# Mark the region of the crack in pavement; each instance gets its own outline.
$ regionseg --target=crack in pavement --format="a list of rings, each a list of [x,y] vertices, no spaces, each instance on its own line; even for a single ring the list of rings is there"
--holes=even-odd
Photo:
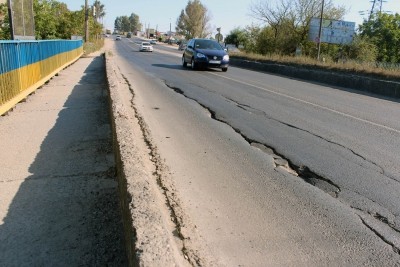
[[[187,98],[196,102],[197,103],[211,114],[211,118],[227,125],[233,129],[237,133],[250,145],[259,149],[263,151],[269,150],[271,152],[269,154],[274,157],[274,162],[278,169],[280,167],[289,173],[302,179],[306,182],[312,185],[317,187],[334,197],[337,198],[339,193],[341,190],[339,186],[329,179],[323,177],[311,171],[308,167],[301,165],[302,166],[297,166],[290,161],[290,160],[279,154],[271,147],[265,144],[261,144],[259,141],[253,140],[248,137],[239,130],[231,125],[226,121],[218,117],[215,111],[214,111],[197,100],[186,95],[184,91],[168,82],[164,81],[167,87],[171,89]],[[233,101],[225,97],[223,97],[230,101]],[[262,146],[265,148],[260,148]]]
[[[292,124],[287,123],[272,117],[268,115],[265,111],[257,109],[245,104],[240,103],[230,98],[223,96],[223,97],[232,102],[238,107],[251,113],[255,113],[250,110],[258,111],[256,113],[260,113],[268,119],[272,120],[289,127],[312,135],[318,138],[327,142],[338,146],[350,151],[352,154],[373,165],[380,169],[379,173],[394,181],[399,182],[398,180],[397,180],[393,177],[387,175],[382,167],[376,163],[368,159],[360,154],[356,152],[352,149],[341,144],[328,139],[322,136],[316,134],[312,132],[305,129],[303,129]]]
[[[371,225],[367,223],[365,219],[363,219],[359,214],[358,216],[363,224],[372,232],[384,242],[392,247],[393,251],[398,254],[400,254],[400,247],[397,246],[391,241],[382,234]]]
[[[274,158],[275,170],[282,169],[291,174],[300,178],[306,182],[322,190],[334,198],[339,198],[339,194],[341,191],[341,187],[329,179],[321,176],[312,171],[306,166],[298,166],[294,164],[288,159],[276,152],[274,148],[270,147],[255,140],[249,138],[238,129],[229,124],[228,122],[222,119],[218,118],[216,112],[198,101],[198,100],[190,97],[181,89],[165,81],[164,81],[167,87],[189,99],[197,103],[209,112],[211,118],[227,125],[230,127],[244,139],[249,145],[258,149]],[[369,162],[383,170],[381,174],[385,175],[383,169],[375,163],[371,162],[351,149],[347,148],[342,145],[326,139],[321,136],[312,133],[308,131],[275,119],[270,117],[263,111],[255,109],[246,105],[240,104],[224,96],[223,97],[237,106],[237,107],[249,112],[249,108],[260,112],[265,116],[270,119],[286,125],[293,128],[309,133],[328,142],[342,147],[349,150],[355,155]],[[376,213],[367,212],[364,210],[350,206],[350,208],[360,211],[385,224],[395,231],[400,233],[395,224],[391,222],[388,218],[376,212]],[[398,254],[400,250],[389,241],[380,233],[369,225],[360,217],[364,225],[365,225],[374,233],[385,242],[392,246],[394,251]],[[379,206],[375,201],[371,200]]]
[[[362,195],[356,191],[351,191],[354,193],[358,195],[359,195],[360,199],[364,199],[370,201],[372,204],[378,206],[374,208],[370,206],[369,209],[362,209],[364,208],[354,206],[354,204],[349,206],[351,207],[349,208],[363,212],[363,213],[372,217],[375,219],[380,221],[388,226],[398,233],[400,233],[400,226],[396,225],[395,220],[395,218],[399,216],[395,214],[394,214],[381,205],[377,202],[363,195]],[[386,213],[388,215],[383,215],[382,213]],[[390,219],[389,217],[394,217]]]
[[[231,99],[224,96],[223,97],[232,102],[238,107],[248,112],[255,114],[260,113],[268,119],[275,121],[279,123],[287,126],[294,129],[305,132],[323,140],[334,145],[336,145],[350,151],[352,154],[369,163],[377,167],[380,171],[376,171],[380,174],[398,183],[400,183],[400,181],[395,177],[390,175],[385,171],[383,167],[378,164],[377,163],[370,160],[360,154],[356,152],[352,149],[341,144],[325,138],[310,131],[306,130],[285,122],[279,120],[272,117],[268,116],[266,112],[262,110],[256,109],[252,107],[245,104],[238,103],[238,102],[232,99]],[[359,163],[354,163],[362,167]],[[257,113],[250,111],[253,110],[257,112]]]
[[[157,148],[153,143],[149,129],[144,119],[140,114],[134,102],[135,94],[133,89],[127,78],[123,74],[122,76],[126,82],[132,95],[131,105],[135,112],[135,116],[138,121],[143,137],[144,141],[150,152],[150,159],[153,163],[155,167],[155,171],[153,174],[156,178],[158,186],[160,187],[161,191],[165,198],[167,206],[170,212],[170,216],[175,228],[174,233],[182,242],[182,246],[181,251],[185,260],[193,266],[203,266],[205,260],[198,255],[198,251],[190,247],[191,238],[187,233],[192,232],[187,228],[190,228],[188,220],[183,214],[182,208],[180,206],[180,201],[175,193],[174,188],[165,184],[165,180],[169,178],[165,177],[165,174],[168,173],[168,167],[163,162]]]

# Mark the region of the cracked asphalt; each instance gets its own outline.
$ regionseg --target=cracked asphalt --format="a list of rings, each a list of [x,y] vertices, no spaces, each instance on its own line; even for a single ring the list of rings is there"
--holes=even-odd
[[[133,250],[138,264],[151,263],[158,266],[400,266],[400,201],[397,196],[400,189],[399,148],[399,101],[361,94],[348,89],[327,87],[319,84],[230,67],[227,73],[212,70],[193,71],[180,65],[180,53],[174,47],[158,45],[153,53],[140,53],[134,41],[123,38],[122,42],[106,41],[114,67],[115,80],[109,82],[121,102],[113,107],[120,124],[120,149],[132,149],[136,151],[118,151],[128,158],[128,199],[134,239]],[[124,250],[122,221],[118,206],[117,183],[108,112],[106,81],[98,74],[104,71],[99,55],[82,59],[65,70],[6,116],[0,118],[1,156],[0,171],[0,266],[68,266],[88,265],[127,266]]]
[[[225,73],[212,70],[195,72],[180,66],[180,53],[168,47],[158,46],[152,55],[138,53],[135,44],[126,40],[115,46],[117,60],[130,83],[135,85],[136,105],[148,125],[161,157],[167,165],[188,213],[222,265],[239,264],[258,265],[264,263],[283,265],[320,265],[322,260],[327,264],[366,266],[385,265],[396,265],[399,261],[400,204],[397,196],[400,188],[399,145],[400,125],[396,118],[400,115],[398,100],[366,95],[348,89],[327,87],[319,84],[234,68]],[[281,238],[269,236],[275,230]],[[279,252],[292,255],[284,259]],[[274,250],[267,243],[276,245]]]

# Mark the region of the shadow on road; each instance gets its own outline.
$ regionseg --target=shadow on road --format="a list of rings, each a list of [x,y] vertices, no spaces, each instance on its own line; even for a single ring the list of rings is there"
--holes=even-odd
[[[93,59],[79,59],[81,60],[93,60],[85,70],[82,78],[72,91],[58,115],[56,123],[40,146],[40,150],[28,171],[33,174],[24,180],[10,206],[4,222],[0,227],[0,266],[123,266],[127,263],[123,246],[122,223],[118,203],[117,190],[111,140],[111,133],[108,114],[107,87],[104,72],[104,60],[101,56]],[[51,81],[46,91],[60,88],[51,88]],[[45,117],[47,113],[34,113]]]

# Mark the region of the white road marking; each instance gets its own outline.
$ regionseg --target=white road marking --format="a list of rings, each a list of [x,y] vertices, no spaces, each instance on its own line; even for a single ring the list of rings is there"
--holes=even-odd
[[[269,92],[280,96],[288,98],[295,101],[299,102],[319,108],[325,110],[335,113],[339,115],[359,121],[368,124],[388,130],[400,134],[400,130],[396,129],[380,124],[347,114],[333,109],[316,104],[308,101],[293,97],[289,95],[285,94],[269,89],[245,82],[218,74],[210,72],[209,71],[210,74],[236,82],[249,86]],[[182,56],[175,53],[159,50],[157,49],[158,52],[171,55],[178,57]]]
[[[396,129],[380,124],[354,116],[326,107],[304,100],[282,93],[280,93],[271,89],[266,88],[255,85],[235,79],[231,78],[218,74],[210,72],[210,74],[223,78],[252,87],[269,92],[273,94],[281,96],[295,101],[309,105],[328,111],[341,115],[345,117],[353,119],[368,124],[378,127],[383,128],[387,130],[392,131],[396,133],[400,133],[400,130]]]

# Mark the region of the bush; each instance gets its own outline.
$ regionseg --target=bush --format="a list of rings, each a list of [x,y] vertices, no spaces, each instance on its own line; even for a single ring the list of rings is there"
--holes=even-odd
[[[84,51],[84,55],[87,55],[100,50],[104,45],[104,39],[100,39],[96,40],[92,40],[94,41],[84,43],[84,48],[83,46]]]

